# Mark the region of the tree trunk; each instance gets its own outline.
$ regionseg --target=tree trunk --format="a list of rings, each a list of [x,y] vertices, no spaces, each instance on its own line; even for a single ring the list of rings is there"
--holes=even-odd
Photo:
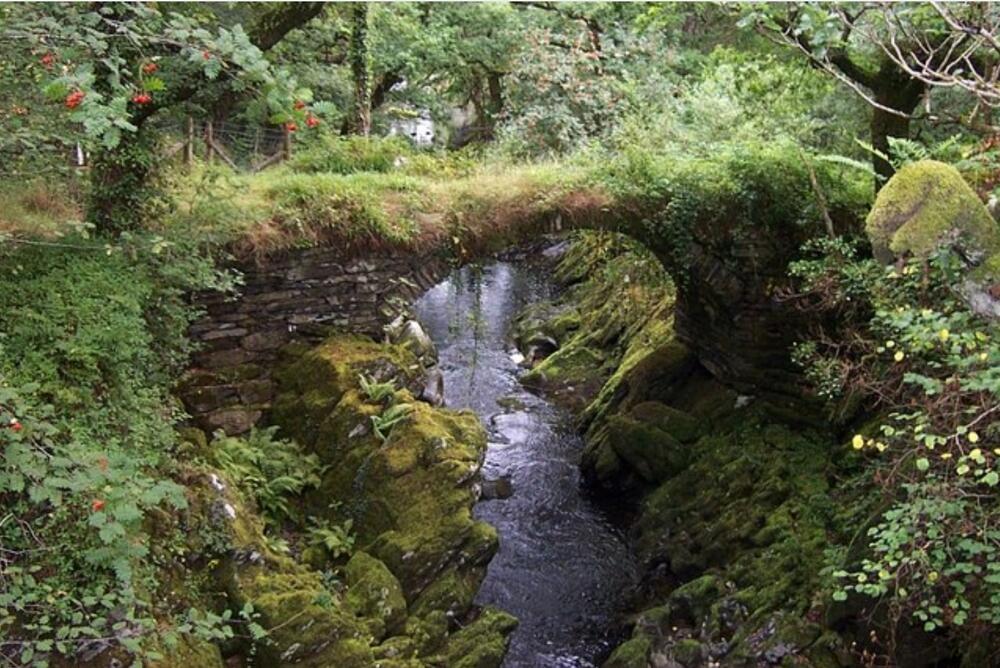
[[[366,136],[370,135],[371,127],[372,89],[371,84],[371,61],[368,42],[369,18],[369,7],[367,3],[359,2],[352,7],[352,29],[350,49],[350,61],[354,85],[355,96],[353,121],[350,126],[354,133]]]
[[[155,161],[155,143],[141,127],[135,133],[123,133],[119,143],[115,148],[95,151],[91,167],[87,197],[87,217],[98,233],[114,236],[122,232],[142,228],[150,204],[159,193],[152,181]]]
[[[492,140],[498,119],[503,111],[503,86],[502,73],[496,71],[490,70],[487,74],[488,97],[486,105],[487,118],[486,118],[489,129],[490,137]]]
[[[872,147],[878,152],[873,157],[873,166],[879,178],[876,184],[876,192],[880,189],[882,184],[894,175],[892,164],[881,155],[889,156],[890,152],[889,138],[909,138],[910,116],[917,107],[925,91],[924,85],[907,77],[901,80],[900,72],[883,69],[872,86],[872,91],[876,101],[880,104],[899,111],[908,116],[901,116],[874,106],[870,127]]]

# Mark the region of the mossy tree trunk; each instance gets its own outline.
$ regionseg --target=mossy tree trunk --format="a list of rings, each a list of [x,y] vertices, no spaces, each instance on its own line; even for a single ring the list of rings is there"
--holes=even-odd
[[[353,121],[350,127],[353,133],[368,136],[371,130],[372,92],[371,79],[371,59],[368,41],[369,37],[369,7],[367,3],[359,2],[352,6],[352,29],[350,45],[350,62],[354,84],[354,90],[355,96]]]
[[[121,140],[116,147],[95,152],[90,170],[89,185],[87,196],[87,218],[98,233],[111,236],[141,228],[150,205],[158,192],[154,184],[155,142],[141,126],[135,133],[123,133]]]
[[[873,166],[876,172],[881,177],[880,183],[876,184],[876,190],[896,173],[891,164],[882,155],[888,156],[890,148],[889,138],[909,138],[910,117],[919,104],[925,91],[924,85],[894,69],[883,66],[870,86],[876,102],[882,106],[897,110],[903,115],[891,113],[885,109],[874,107],[870,126],[872,147],[878,152],[873,157]]]

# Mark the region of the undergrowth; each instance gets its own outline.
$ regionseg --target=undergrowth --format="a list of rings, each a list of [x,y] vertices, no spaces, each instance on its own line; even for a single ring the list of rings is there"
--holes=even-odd
[[[210,261],[188,249],[145,237],[126,237],[113,246],[73,237],[60,247],[29,247],[2,257],[0,284],[6,305],[0,315],[0,497],[4,510],[0,520],[0,636],[8,638],[0,647],[3,658],[44,666],[51,651],[70,656],[96,637],[134,653],[158,626],[157,569],[151,559],[153,542],[170,538],[150,534],[149,516],[186,507],[184,488],[173,480],[174,423],[183,414],[168,390],[187,357],[186,327],[196,314],[182,299],[191,288],[227,288],[230,279],[217,273]]]

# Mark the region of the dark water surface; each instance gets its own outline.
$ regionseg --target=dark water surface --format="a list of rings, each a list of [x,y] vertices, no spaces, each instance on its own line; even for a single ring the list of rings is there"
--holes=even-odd
[[[495,262],[482,267],[465,267],[421,297],[414,307],[418,318],[438,347],[448,407],[475,409],[489,430],[489,446],[483,472],[485,478],[510,477],[514,494],[508,499],[482,501],[476,507],[476,516],[498,528],[501,542],[476,602],[496,606],[517,616],[520,621],[504,665],[509,668],[544,667],[588,667],[597,665],[607,654],[614,641],[618,607],[635,579],[635,566],[622,534],[609,513],[588,497],[581,486],[578,464],[583,442],[573,429],[568,412],[524,390],[517,379],[521,371],[507,337],[512,319],[524,305],[550,297],[554,289],[544,269],[521,262]]]

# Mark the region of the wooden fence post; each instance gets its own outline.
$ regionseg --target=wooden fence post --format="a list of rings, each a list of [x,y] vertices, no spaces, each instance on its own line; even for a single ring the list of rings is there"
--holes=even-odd
[[[283,127],[283,138],[282,151],[284,160],[289,160],[292,156],[292,141],[291,139],[292,133],[288,126],[287,122]]]
[[[214,147],[213,124],[211,120],[206,121],[205,130],[206,156],[206,160],[210,165],[213,161],[214,153]]]
[[[194,149],[194,122],[193,117],[189,116],[187,117],[186,140],[184,150],[184,164],[189,166],[193,163]]]

